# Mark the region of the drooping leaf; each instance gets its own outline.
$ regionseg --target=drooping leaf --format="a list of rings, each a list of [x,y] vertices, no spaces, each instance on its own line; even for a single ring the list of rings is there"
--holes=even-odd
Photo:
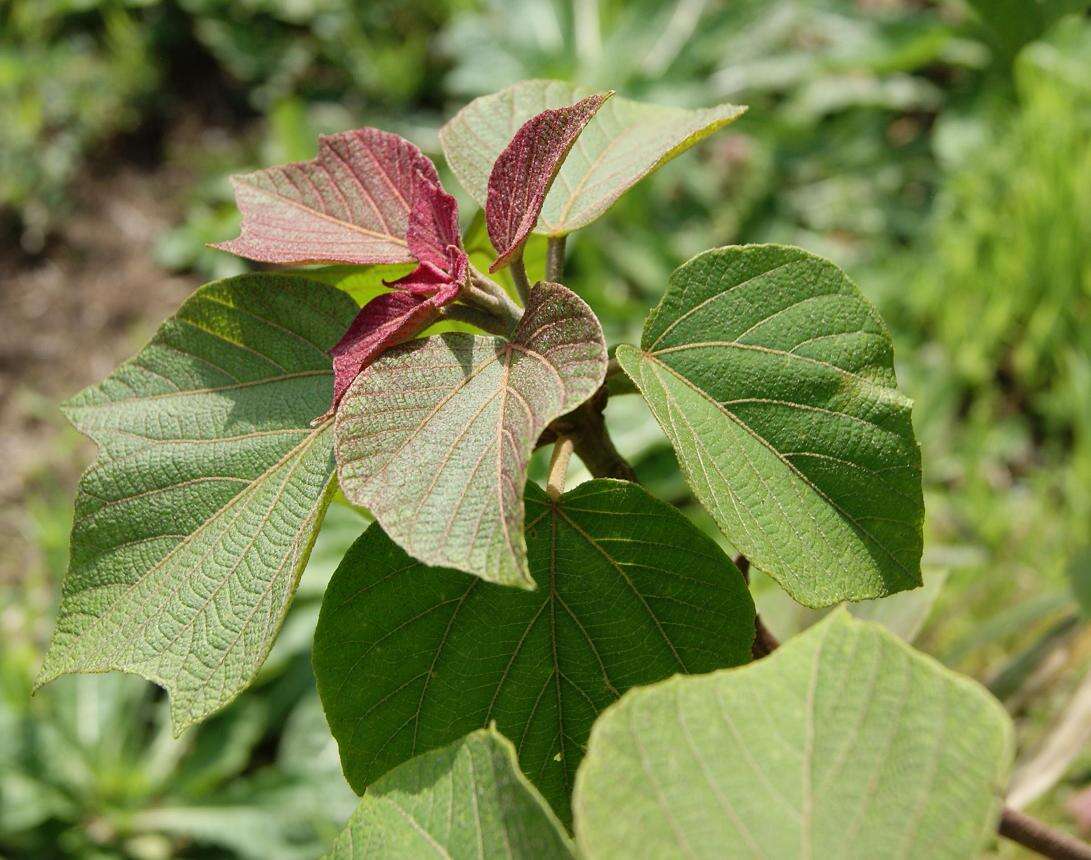
[[[593,222],[628,188],[711,133],[735,120],[746,108],[727,103],[699,111],[645,104],[613,96],[587,125],[560,170],[543,205],[535,231],[560,236]],[[473,100],[439,131],[446,160],[463,186],[483,208],[487,203],[489,177],[494,163],[524,122],[543,111],[567,106],[593,94],[591,89],[557,81],[533,80],[519,83],[498,93]]]
[[[675,449],[687,481],[732,544],[758,568],[774,577],[798,602],[814,607],[881,596],[919,586],[923,511],[920,457],[910,419],[911,402],[896,390],[890,337],[878,314],[843,273],[831,263],[794,248],[766,245],[715,249],[695,257],[672,274],[666,295],[646,320],[640,350],[624,345],[617,353],[621,365],[637,385]]]
[[[841,609],[754,665],[695,678],[678,678],[630,693],[597,721],[577,780],[573,804],[578,847],[588,858],[674,857],[978,858],[994,832],[1004,786],[1013,755],[1013,726],[1000,704],[975,682],[951,672],[873,624],[855,621]]]
[[[436,169],[415,145],[396,135],[369,127],[320,138],[317,159],[289,164],[233,177],[237,205],[244,216],[239,238],[212,246],[238,255],[263,262],[296,264],[322,262],[340,262],[362,264],[405,262],[412,259],[406,237],[410,211],[418,176],[439,186]]]
[[[349,782],[359,791],[397,764],[492,722],[515,742],[523,770],[566,822],[571,784],[595,716],[629,687],[661,680],[676,672],[702,672],[746,662],[753,637],[753,605],[743,579],[719,547],[672,508],[634,484],[597,479],[574,488],[554,504],[535,484],[527,485],[527,539],[530,569],[540,587],[533,592],[494,585],[452,570],[429,568],[412,560],[374,524],[349,552],[328,587],[315,637],[313,657],[320,694]]]
[[[457,568],[493,582],[534,587],[526,569],[522,496],[528,461],[536,441],[549,422],[579,405],[595,391],[605,375],[606,351],[600,324],[584,302],[561,285],[544,283],[535,287],[513,339],[452,334],[411,342],[385,354],[363,371],[341,401],[334,426],[341,488],[350,500],[369,509],[393,539],[425,563]]]
[[[519,860],[570,860],[574,855],[569,839],[544,800],[520,772],[512,743],[494,730],[481,729],[444,748],[422,754],[396,768],[370,786],[326,860],[398,860],[435,855],[455,860],[504,857]]]
[[[361,309],[341,339],[332,349],[335,378],[331,410],[335,408],[359,373],[386,350],[411,339],[439,317],[439,308],[457,295],[458,288],[447,284],[434,295],[426,298],[408,291],[397,291],[377,296]]]
[[[209,284],[188,300],[137,356],[67,403],[64,410],[74,424],[100,446],[99,458],[81,479],[72,538],[72,554],[54,637],[39,677],[39,685],[67,672],[128,671],[159,683],[170,692],[172,716],[179,730],[221,707],[246,686],[262,664],[283,619],[310,550],[334,475],[331,422],[312,429],[308,423],[328,405],[333,378],[328,350],[351,320],[356,307],[349,297],[331,287],[295,276],[254,274]]]
[[[581,132],[613,92],[593,94],[567,107],[545,110],[525,122],[497,158],[488,177],[486,208],[486,223],[490,240],[498,251],[498,258],[490,264],[490,271],[494,272],[510,263],[534,228],[553,181]]]

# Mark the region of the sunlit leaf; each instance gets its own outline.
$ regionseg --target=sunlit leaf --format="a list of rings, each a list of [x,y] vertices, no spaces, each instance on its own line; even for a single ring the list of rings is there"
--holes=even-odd
[[[148,346],[99,385],[80,393],[64,407],[74,424],[100,446],[99,458],[82,477],[76,506],[71,565],[64,583],[56,632],[39,677],[42,684],[66,672],[129,671],[159,683],[170,692],[173,719],[178,730],[217,710],[246,686],[262,664],[280,626],[309,553],[334,474],[331,422],[312,429],[308,424],[327,407],[333,380],[328,352],[357,310],[349,296],[320,283],[289,275],[247,275],[203,287],[164,324]]]
[[[578,846],[587,857],[604,858],[665,857],[978,858],[994,834],[1013,749],[1013,727],[1002,707],[982,687],[915,651],[877,625],[855,621],[842,609],[754,665],[695,678],[680,677],[631,693],[597,721],[577,781],[573,804]]]
[[[455,860],[503,857],[515,860],[562,860],[575,856],[566,833],[547,805],[518,769],[514,748],[509,740],[493,730],[480,729],[452,745],[412,758],[370,786],[326,860],[372,860],[379,857],[392,860],[437,855]]]
[[[746,108],[729,104],[695,110],[644,104],[615,96],[609,100],[586,126],[560,170],[543,205],[535,231],[560,236],[594,221],[626,190],[648,174],[743,113]],[[498,93],[475,99],[441,129],[440,138],[446,159],[461,184],[481,206],[486,206],[489,178],[494,162],[526,121],[543,111],[568,106],[593,94],[591,89],[557,81],[533,80],[519,83]]]
[[[371,527],[346,556],[327,590],[316,634],[313,659],[325,711],[339,746],[346,776],[358,792],[397,764],[492,722],[516,744],[522,769],[565,821],[569,819],[568,794],[595,716],[630,687],[659,680],[678,672],[703,672],[748,661],[754,630],[754,608],[742,577],[719,547],[672,508],[632,483],[597,479],[574,488],[554,504],[535,484],[527,486],[527,543],[531,572],[540,587],[534,591],[506,588],[451,570],[428,568],[412,560],[376,526]]]
[[[391,537],[422,562],[465,570],[490,581],[534,587],[526,568],[522,496],[527,464],[537,438],[550,421],[576,407],[594,392],[605,375],[606,353],[600,324],[584,302],[560,284],[538,284],[513,339],[454,334],[414,341],[383,355],[361,374],[340,403],[335,426],[338,468],[342,490],[350,500],[369,509]]]
[[[494,272],[511,262],[536,224],[547,194],[573,145],[587,124],[612,93],[593,94],[569,106],[543,111],[525,122],[497,158],[488,178],[486,209],[486,223],[490,239],[500,255],[489,267]]]
[[[881,596],[919,586],[923,511],[920,457],[910,418],[911,402],[897,391],[890,336],[877,313],[835,265],[795,248],[767,245],[716,249],[699,255],[675,271],[662,302],[647,316],[640,349],[622,345],[616,354],[671,441],[688,482],[733,545],[759,569],[775,578],[798,602],[814,607]]]
[[[418,177],[440,184],[434,167],[415,145],[396,135],[369,127],[320,138],[318,156],[314,160],[278,166],[232,178],[238,206],[244,217],[239,238],[213,246],[253,260],[276,263],[340,262],[361,264],[405,262],[412,259],[406,237],[410,210]]]

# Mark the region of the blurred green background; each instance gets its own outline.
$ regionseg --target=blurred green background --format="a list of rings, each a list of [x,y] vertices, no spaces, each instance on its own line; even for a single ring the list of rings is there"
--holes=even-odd
[[[333,506],[283,635],[254,689],[205,725],[171,740],[162,693],[135,677],[68,677],[29,697],[65,567],[74,485],[93,452],[61,419],[55,405],[132,353],[195,285],[244,270],[245,263],[204,246],[232,236],[238,224],[226,177],[232,172],[314,155],[316,134],[373,124],[407,135],[439,161],[436,130],[465,101],[527,77],[559,77],[662,103],[696,106],[727,100],[751,105],[748,115],[637,187],[602,219],[570,240],[569,283],[599,311],[611,342],[634,339],[674,267],[703,248],[741,242],[785,241],[832,258],[851,274],[892,325],[901,385],[913,398],[926,479],[926,589],[857,610],[885,622],[941,661],[984,682],[1008,707],[1018,726],[1019,758],[1009,800],[1066,829],[1091,834],[1091,100],[1091,21],[1081,0],[239,0],[2,0],[0,9],[0,533],[0,857],[316,857],[354,807],[315,695],[307,651],[324,583],[365,522],[348,507]],[[607,413],[619,444],[654,491],[708,525],[677,474],[670,450],[636,397],[623,397]],[[759,580],[758,602],[771,628],[786,637],[815,619]]]

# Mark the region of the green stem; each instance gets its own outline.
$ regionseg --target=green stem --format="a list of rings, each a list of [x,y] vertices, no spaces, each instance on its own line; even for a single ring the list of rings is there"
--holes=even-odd
[[[564,274],[566,235],[550,237],[547,242],[547,249],[545,279],[551,282],[560,282]]]
[[[506,337],[510,332],[510,326],[502,319],[478,307],[456,304],[444,307],[440,311],[441,317],[470,324],[490,333]]]
[[[510,267],[515,284],[521,300],[524,306],[528,303],[531,288],[526,271],[522,253],[522,249],[520,249],[517,256],[510,262]]]

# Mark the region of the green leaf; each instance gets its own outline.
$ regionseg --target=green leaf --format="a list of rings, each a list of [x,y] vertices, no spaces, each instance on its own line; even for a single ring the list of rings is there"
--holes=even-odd
[[[437,855],[455,860],[501,857],[550,860],[574,857],[568,837],[548,806],[519,770],[513,744],[493,729],[480,729],[452,745],[413,758],[370,786],[326,860],[362,860],[366,858],[404,858]]]
[[[64,583],[56,631],[37,683],[42,684],[64,673],[119,670],[137,673],[164,686],[170,693],[172,716],[177,732],[229,702],[254,677],[272,645],[305,564],[330,491],[333,467],[331,422],[312,429],[308,423],[327,409],[333,383],[328,353],[357,310],[350,297],[330,287],[297,276],[253,274],[206,285],[186,301],[143,350],[104,381],[69,400],[64,410],[73,423],[100,446],[99,458],[82,477],[76,505],[71,564]]]
[[[573,803],[578,847],[589,857],[843,857],[976,858],[992,838],[1013,753],[1013,728],[1001,705],[976,683],[953,673],[875,625],[856,621],[841,610],[750,667],[693,678],[678,678],[629,694],[596,722],[577,782]]]
[[[637,385],[675,449],[689,484],[733,545],[800,602],[813,607],[882,596],[920,585],[923,507],[920,458],[910,419],[911,402],[896,390],[891,338],[875,310],[837,266],[798,249],[771,245],[719,248],[697,256],[673,272],[666,295],[646,320],[640,350],[622,345],[616,356]]]
[[[626,689],[666,678],[675,672],[703,672],[748,661],[755,612],[743,579],[719,547],[672,508],[634,484],[604,479],[581,484],[553,504],[535,484],[527,487],[529,567],[542,587],[532,592],[493,585],[455,571],[429,568],[412,560],[373,525],[347,555],[328,588],[316,632],[313,657],[320,694],[349,782],[359,791],[399,763],[494,721],[501,732],[515,741],[523,770],[565,821],[569,819],[568,794],[594,718]]]
[[[527,570],[522,498],[528,462],[537,439],[550,421],[578,406],[600,386],[606,370],[606,349],[598,319],[582,300],[559,284],[536,285],[513,339],[453,334],[418,340],[387,352],[361,373],[340,404],[334,424],[341,489],[350,500],[369,509],[391,538],[424,563],[457,568],[493,582],[534,588]]]
[[[708,135],[733,121],[745,111],[745,107],[729,104],[694,110],[645,104],[614,96],[599,111],[584,129],[556,177],[539,216],[536,232],[559,236],[589,224],[606,211],[628,188]],[[447,162],[462,185],[483,208],[486,204],[488,179],[495,161],[525,122],[543,111],[570,105],[595,93],[593,89],[557,81],[529,80],[471,102],[440,130],[440,140]]]

